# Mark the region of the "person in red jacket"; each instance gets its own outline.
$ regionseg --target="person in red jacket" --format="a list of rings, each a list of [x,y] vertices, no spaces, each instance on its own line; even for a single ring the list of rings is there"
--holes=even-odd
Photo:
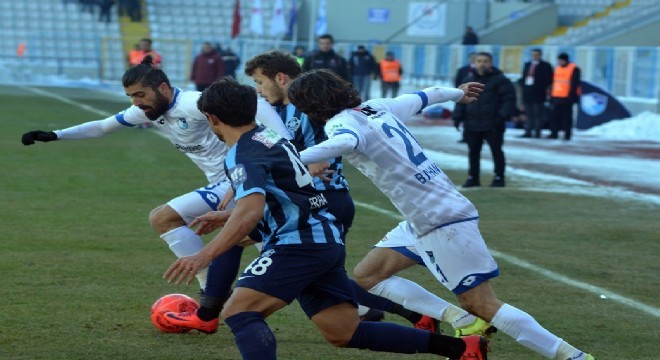
[[[201,53],[197,55],[193,63],[191,73],[190,80],[195,83],[197,91],[202,91],[222,77],[225,71],[225,64],[221,57],[215,50],[214,46],[209,42],[204,42]]]

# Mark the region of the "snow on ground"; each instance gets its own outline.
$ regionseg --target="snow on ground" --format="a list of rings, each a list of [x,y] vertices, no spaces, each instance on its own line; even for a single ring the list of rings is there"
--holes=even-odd
[[[647,112],[628,119],[613,121],[585,131],[576,131],[572,141],[519,138],[523,131],[519,129],[507,129],[504,148],[507,164],[507,178],[514,181],[517,187],[527,190],[585,195],[639,201],[654,205],[660,205],[660,115]],[[413,122],[409,125],[413,133],[425,148],[428,154],[441,168],[467,171],[467,146],[456,142],[461,136],[452,126],[420,124]],[[493,167],[488,146],[482,148],[481,180],[486,187],[490,181]],[[630,152],[611,150],[620,148],[634,150]],[[461,191],[481,191],[473,188]]]
[[[594,136],[611,140],[651,141],[660,142],[660,114],[648,112],[643,112],[633,117],[619,120],[614,120],[587,130],[583,131],[582,134],[590,136]]]

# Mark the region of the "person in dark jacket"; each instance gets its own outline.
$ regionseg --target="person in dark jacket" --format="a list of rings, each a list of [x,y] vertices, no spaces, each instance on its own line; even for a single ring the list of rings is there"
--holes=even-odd
[[[317,42],[319,49],[307,57],[304,61],[302,67],[303,73],[312,69],[329,69],[347,81],[351,81],[348,69],[347,61],[341,56],[335,53],[333,48],[334,42],[333,36],[329,34],[323,34],[317,40]]]
[[[359,45],[356,51],[352,53],[348,64],[352,75],[352,79],[354,87],[360,94],[361,101],[366,101],[370,99],[371,77],[374,75],[376,67],[376,62],[374,58],[363,45]]]
[[[225,68],[224,72],[224,76],[228,76],[236,79],[236,69],[241,65],[240,59],[237,54],[232,51],[229,47],[223,49],[219,43],[215,47],[216,52],[220,55],[224,63]]]
[[[468,54],[469,59],[469,63],[459,68],[456,73],[454,78],[455,88],[466,82],[471,81],[469,80],[475,71],[475,64],[476,52],[472,52]]]
[[[492,55],[487,52],[479,52],[475,58],[476,70],[471,81],[483,83],[485,87],[478,102],[470,104],[456,104],[453,117],[456,126],[463,125],[469,152],[469,166],[468,177],[462,187],[471,187],[480,186],[480,154],[484,140],[489,144],[494,164],[494,177],[491,183],[491,187],[505,187],[505,157],[502,149],[506,120],[515,113],[516,105],[516,97],[513,85],[500,70],[492,66]]]
[[[190,79],[196,86],[196,91],[203,91],[214,82],[222,78],[225,72],[224,62],[219,54],[215,50],[214,46],[209,42],[205,42],[202,47],[202,51],[194,60],[192,67]]]
[[[542,60],[542,53],[541,49],[533,49],[531,53],[532,60],[525,63],[519,82],[522,89],[522,97],[525,115],[526,115],[525,130],[523,137],[528,138],[535,137],[540,139],[543,126],[546,121],[546,110],[544,104],[548,95],[549,88],[552,83],[553,75],[553,71],[551,65],[547,62]]]
[[[465,45],[477,45],[479,42],[478,37],[474,30],[471,26],[467,26],[462,40],[462,44]]]

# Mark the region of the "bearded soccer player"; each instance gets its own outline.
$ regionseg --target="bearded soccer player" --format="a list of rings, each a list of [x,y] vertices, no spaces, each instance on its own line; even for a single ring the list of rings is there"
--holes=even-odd
[[[23,145],[32,145],[36,142],[48,142],[58,140],[71,140],[95,138],[107,135],[121,129],[129,128],[151,121],[153,128],[167,138],[177,150],[185,155],[204,173],[209,184],[203,187],[175,198],[151,211],[149,218],[152,227],[169,246],[172,252],[178,257],[191,255],[199,251],[203,246],[201,238],[187,225],[197,217],[217,208],[230,185],[224,171],[224,162],[228,147],[212,133],[205,115],[198,110],[197,103],[200,93],[196,91],[185,91],[172,87],[166,74],[160,69],[152,66],[150,57],[145,57],[141,64],[126,71],[122,80],[126,95],[131,98],[133,106],[113,116],[100,120],[92,121],[61,130],[49,131],[36,130],[25,133],[22,137]],[[258,104],[257,120],[286,137],[288,132],[270,105],[261,100]],[[239,263],[242,247],[238,247],[227,254],[230,259],[217,259],[213,266],[217,266],[223,269],[233,269],[228,264],[233,261]],[[227,277],[227,287],[217,290],[218,297],[225,297],[236,275],[237,270],[221,276]],[[206,287],[207,270],[203,269],[196,275],[202,290]]]

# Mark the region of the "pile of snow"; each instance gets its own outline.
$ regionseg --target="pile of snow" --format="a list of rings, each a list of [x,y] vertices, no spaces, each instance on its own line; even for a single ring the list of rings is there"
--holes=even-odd
[[[606,123],[581,132],[581,134],[597,136],[603,138],[614,140],[640,140],[660,142],[660,114],[645,111],[631,118],[610,121]]]

